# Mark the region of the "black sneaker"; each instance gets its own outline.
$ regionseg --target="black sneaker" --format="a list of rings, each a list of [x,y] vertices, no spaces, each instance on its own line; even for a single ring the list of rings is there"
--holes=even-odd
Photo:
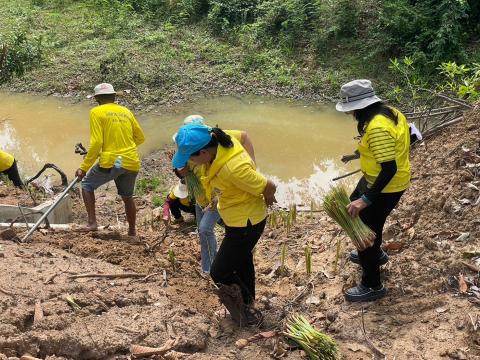
[[[376,288],[368,288],[361,284],[358,285],[358,286],[350,288],[345,291],[345,297],[347,301],[354,302],[361,302],[372,301],[383,297],[387,294],[387,289],[382,285]]]
[[[356,264],[360,264],[360,262],[357,249],[350,252],[350,256],[349,257],[350,261]],[[381,254],[379,260],[379,265],[384,265],[388,262],[389,258],[389,257],[381,248]]]

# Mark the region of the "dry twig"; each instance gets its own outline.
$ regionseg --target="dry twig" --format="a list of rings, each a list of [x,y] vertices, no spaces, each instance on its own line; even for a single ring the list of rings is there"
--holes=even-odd
[[[132,355],[132,358],[136,359],[148,357],[155,355],[162,355],[173,349],[177,344],[179,340],[178,338],[174,339],[169,339],[162,347],[152,348],[154,347],[149,347],[138,345],[133,345],[129,348]]]
[[[480,272],[480,268],[474,265],[468,263],[464,261],[460,262],[466,267],[472,271],[477,272],[477,273]]]
[[[85,274],[81,274],[69,276],[69,279],[88,278],[96,278],[94,277],[110,279],[121,278],[139,278],[149,276],[146,274],[132,273],[112,274],[87,273]]]
[[[374,345],[372,341],[368,338],[365,327],[364,316],[364,308],[362,307],[361,317],[362,323],[362,332],[367,343],[371,350],[374,352],[375,356],[378,356],[384,359],[386,359],[386,355]]]
[[[278,336],[282,334],[281,332],[276,330],[271,330],[273,331],[270,331],[258,333],[246,339],[240,339],[235,343],[238,348],[241,349],[252,343],[260,340],[267,339]]]
[[[166,239],[168,235],[169,230],[169,226],[166,226],[163,234],[153,245],[146,249],[152,252],[154,252],[156,248],[162,244]]]
[[[54,279],[58,276],[64,273],[68,272],[69,269],[71,264],[69,264],[66,270],[62,270],[61,272],[55,273],[50,276],[44,281],[44,285],[46,285],[53,282]]]
[[[118,325],[114,327],[116,328],[116,329],[125,331],[126,332],[137,334],[141,333],[141,331],[134,329],[129,328],[121,325]]]
[[[308,294],[312,289],[313,291],[313,282],[312,284],[313,279],[311,279],[305,286],[300,293],[295,296],[295,298],[294,298],[285,305],[284,308],[292,307],[294,305],[302,298]]]

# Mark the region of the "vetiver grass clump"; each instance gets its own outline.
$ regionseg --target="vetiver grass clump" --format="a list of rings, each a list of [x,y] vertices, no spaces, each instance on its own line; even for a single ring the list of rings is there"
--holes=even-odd
[[[297,315],[292,317],[286,322],[287,332],[284,334],[299,345],[308,355],[309,359],[314,360],[334,360],[338,358],[338,349],[334,340],[327,335],[317,330],[301,315]]]
[[[369,227],[365,225],[359,217],[352,218],[347,211],[347,205],[351,203],[344,185],[340,184],[331,188],[324,198],[323,207],[325,211],[333,220],[338,223],[351,239],[355,247],[359,250],[363,250],[373,245],[375,234]]]
[[[185,181],[187,186],[188,194],[190,199],[199,198],[205,196],[204,190],[199,179],[193,172],[189,172],[189,174],[185,177]]]

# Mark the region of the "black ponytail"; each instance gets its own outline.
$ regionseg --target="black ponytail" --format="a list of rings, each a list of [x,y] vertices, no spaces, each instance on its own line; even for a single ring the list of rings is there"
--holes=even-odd
[[[233,147],[233,142],[231,139],[230,135],[226,134],[223,130],[217,127],[213,127],[215,128],[212,128],[212,138],[211,142],[206,146],[209,147],[215,147],[219,144],[224,147],[229,148]],[[215,142],[215,144],[209,145],[213,142]]]
[[[212,136],[210,141],[206,146],[191,155],[195,156],[199,156],[201,150],[209,148],[215,148],[219,145],[224,146],[222,147],[230,148],[234,146],[233,142],[230,136],[231,135],[226,134],[223,130],[217,127],[213,127],[211,131]]]
[[[368,106],[365,108],[354,111],[354,115],[357,121],[358,121],[357,128],[359,135],[364,135],[367,124],[377,115],[382,115],[390,119],[396,124],[398,123],[398,117],[392,109],[383,102],[378,102]]]

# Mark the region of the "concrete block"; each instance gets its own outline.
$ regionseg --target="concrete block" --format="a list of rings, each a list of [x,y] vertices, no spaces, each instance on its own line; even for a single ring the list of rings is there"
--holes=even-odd
[[[66,224],[72,222],[72,201],[70,195],[66,194],[64,198],[59,202],[55,209],[49,214],[47,218],[50,224]],[[24,222],[23,218],[18,206],[0,204],[0,222],[10,222],[14,219],[20,216],[20,220],[17,222]],[[28,222],[35,223],[43,214],[37,214],[27,215],[30,213],[36,211],[44,212],[52,205],[59,195],[33,208],[26,207],[22,207],[22,210]]]

